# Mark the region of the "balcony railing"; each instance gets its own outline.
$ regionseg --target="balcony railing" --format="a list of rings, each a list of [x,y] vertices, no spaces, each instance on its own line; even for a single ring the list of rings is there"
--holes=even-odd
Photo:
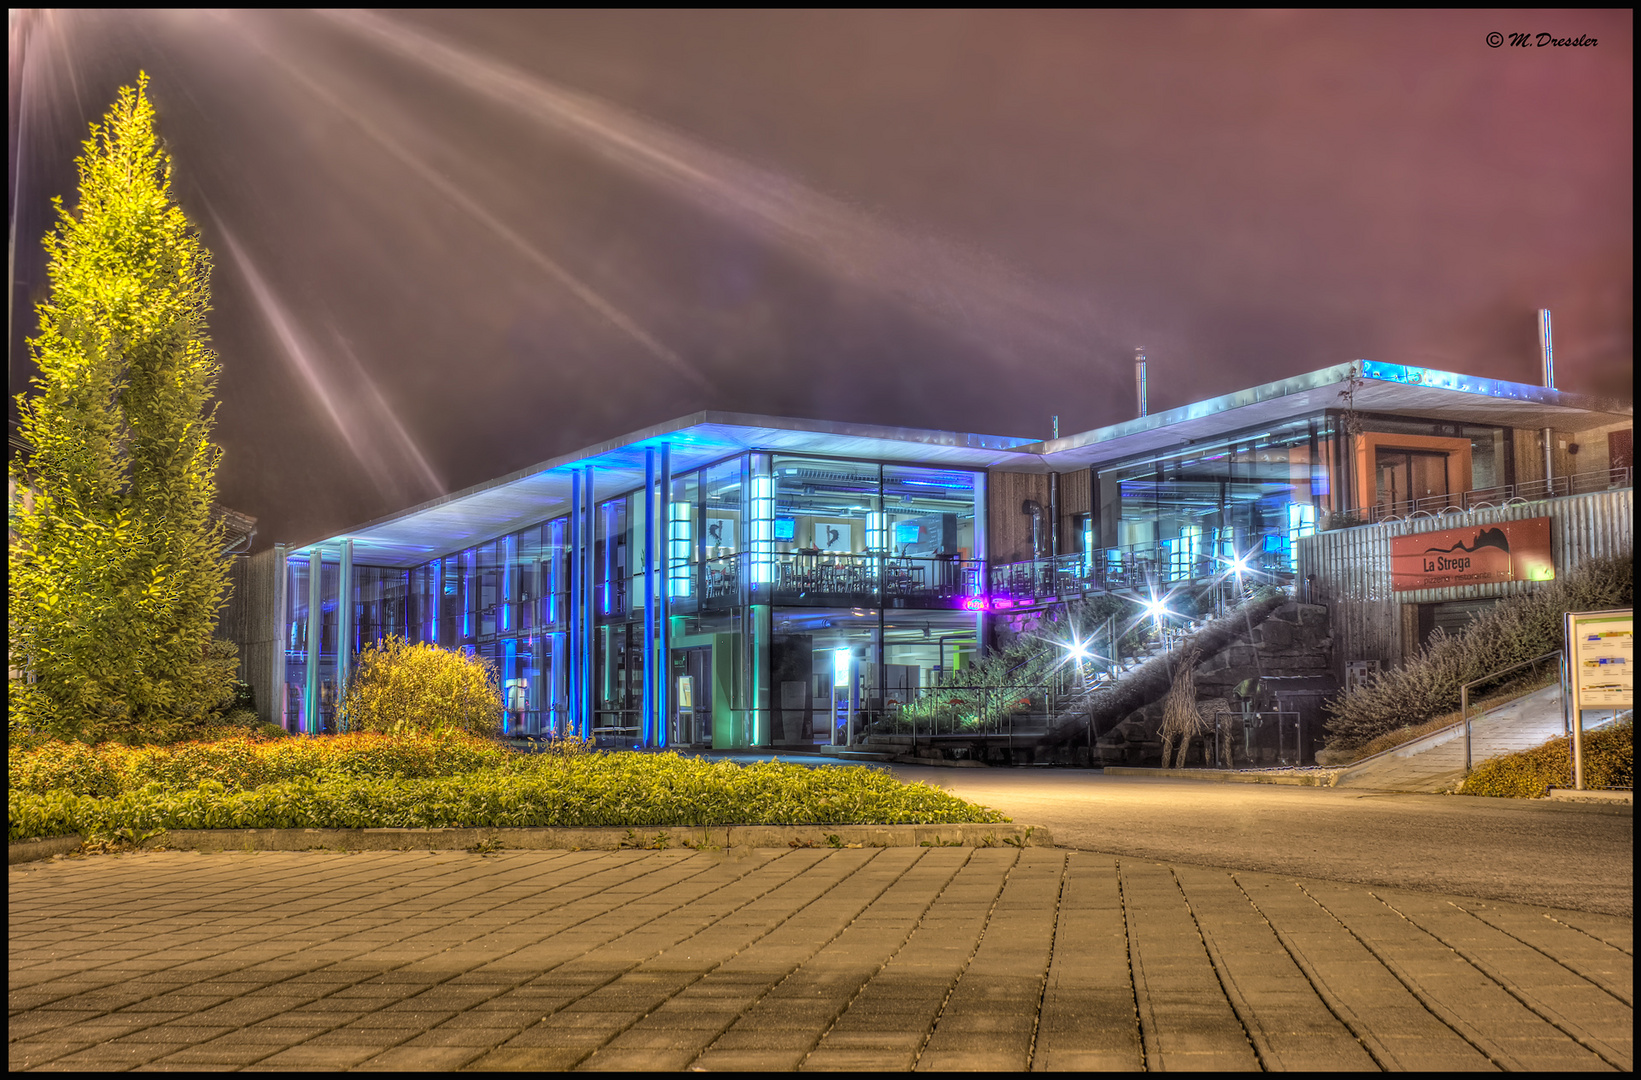
[[[1432,496],[1414,500],[1380,502],[1347,521],[1351,524],[1370,524],[1379,522],[1440,515],[1542,500],[1552,498],[1633,487],[1632,467],[1621,467],[1580,472],[1541,480],[1497,486],[1448,495]]]
[[[1081,598],[1103,592],[1146,593],[1213,578],[1235,579],[1235,568],[1228,558],[1174,542],[1084,552],[991,567],[989,593],[991,606],[1005,606]],[[1247,582],[1284,582],[1293,574],[1290,551],[1266,551],[1263,537],[1258,549],[1242,557],[1242,575]],[[1268,534],[1292,542],[1289,534]]]
[[[752,602],[793,606],[955,608],[977,604],[981,593],[982,563],[953,557],[897,557],[873,554],[839,553],[739,553],[705,561],[701,569],[703,602],[709,608],[729,607],[741,602],[743,581],[749,585]]]

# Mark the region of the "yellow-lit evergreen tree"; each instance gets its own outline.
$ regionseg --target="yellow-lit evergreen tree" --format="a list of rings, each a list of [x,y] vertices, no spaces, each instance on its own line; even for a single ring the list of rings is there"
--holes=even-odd
[[[220,526],[211,519],[220,451],[211,441],[218,360],[206,343],[211,259],[171,193],[171,161],[157,137],[144,74],[135,89],[125,87],[78,157],[79,203],[71,214],[57,198],[58,224],[46,238],[50,297],[38,306],[39,332],[28,344],[38,370],[31,394],[19,395],[22,434],[32,448],[25,468],[12,465],[17,490],[31,494],[11,507],[8,622],[13,679],[7,703],[10,730],[86,741],[166,741],[191,733],[232,691],[233,663],[209,655],[210,638],[230,585]]]

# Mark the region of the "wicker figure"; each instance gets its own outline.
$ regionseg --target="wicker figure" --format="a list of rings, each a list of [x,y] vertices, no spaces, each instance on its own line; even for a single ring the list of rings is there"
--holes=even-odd
[[[1196,703],[1202,732],[1211,732],[1218,728],[1219,752],[1218,762],[1223,768],[1234,764],[1232,736],[1233,729],[1244,727],[1241,715],[1222,698],[1211,698]]]
[[[1196,704],[1194,669],[1199,655],[1198,649],[1192,646],[1180,657],[1173,684],[1163,701],[1163,718],[1160,733],[1162,737],[1162,766],[1168,768],[1174,739],[1179,739],[1179,749],[1174,768],[1183,768],[1191,737],[1211,729]]]

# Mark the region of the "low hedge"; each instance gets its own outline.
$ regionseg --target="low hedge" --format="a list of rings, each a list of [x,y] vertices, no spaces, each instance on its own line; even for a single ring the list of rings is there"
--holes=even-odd
[[[443,755],[429,760],[426,744],[396,748],[383,736],[339,736],[275,743],[201,744],[166,755],[126,758],[113,751],[53,747],[14,759],[8,821],[10,840],[80,833],[90,838],[149,834],[161,829],[735,825],[740,824],[931,824],[1008,821],[1006,817],[925,784],[904,784],[883,771],[857,766],[811,767],[775,762],[740,765],[662,754],[577,752],[519,755],[469,737],[443,733],[417,739],[450,739]]]
[[[1571,788],[1573,783],[1570,738],[1558,737],[1538,747],[1487,760],[1476,767],[1461,787],[1463,794],[1517,797],[1544,797],[1551,787]],[[1589,789],[1633,787],[1633,720],[1584,733],[1584,785]]]
[[[512,755],[500,744],[452,730],[411,735],[354,734],[308,738],[266,740],[244,734],[206,742],[192,742],[166,746],[130,747],[109,742],[94,747],[74,742],[50,742],[33,749],[11,748],[8,753],[8,788],[41,794],[52,791],[107,797],[157,784],[168,789],[187,789],[211,781],[232,792],[303,777],[434,778],[505,765]]]

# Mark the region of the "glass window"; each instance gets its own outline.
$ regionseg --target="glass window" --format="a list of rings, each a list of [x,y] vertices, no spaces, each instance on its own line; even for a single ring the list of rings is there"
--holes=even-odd
[[[742,602],[741,562],[738,555],[745,550],[744,515],[746,496],[743,474],[744,457],[736,457],[702,471],[700,516],[697,523],[701,537],[699,549],[702,559],[701,604],[718,609],[737,606]]]
[[[889,535],[880,503],[878,466],[871,464],[776,456],[772,464],[775,495],[773,512],[775,520],[792,522],[789,528],[783,524],[782,532],[791,531],[791,540],[774,539],[776,552],[845,556],[888,551]]]
[[[493,541],[475,548],[475,565],[473,585],[473,605],[475,612],[473,623],[480,638],[487,639],[494,637],[498,630],[502,587],[503,562],[499,542]]]
[[[321,561],[321,643],[319,667],[319,725],[315,730],[334,733],[339,698],[337,680],[338,619],[339,610],[338,593],[340,566],[335,562]]]
[[[674,612],[694,610],[700,566],[704,554],[705,536],[700,524],[705,518],[699,502],[700,483],[699,474],[692,472],[672,477],[668,503],[666,532],[669,598]]]
[[[627,608],[631,539],[629,531],[629,496],[600,503],[596,517],[594,569],[596,614],[602,617],[624,618]]]
[[[285,722],[289,730],[304,731],[302,709],[306,682],[309,587],[308,583],[309,561],[306,556],[290,556],[286,564],[287,625],[284,640],[285,649],[284,680],[282,690]]]
[[[1290,573],[1295,555],[1292,541],[1314,529],[1316,502],[1325,495],[1326,470],[1318,460],[1316,422],[1309,418],[1265,430],[1246,433],[1196,445],[1174,453],[1105,467],[1093,478],[1100,497],[1100,541],[1110,565],[1122,564],[1157,582],[1212,576],[1238,559],[1250,560],[1256,570]]]

